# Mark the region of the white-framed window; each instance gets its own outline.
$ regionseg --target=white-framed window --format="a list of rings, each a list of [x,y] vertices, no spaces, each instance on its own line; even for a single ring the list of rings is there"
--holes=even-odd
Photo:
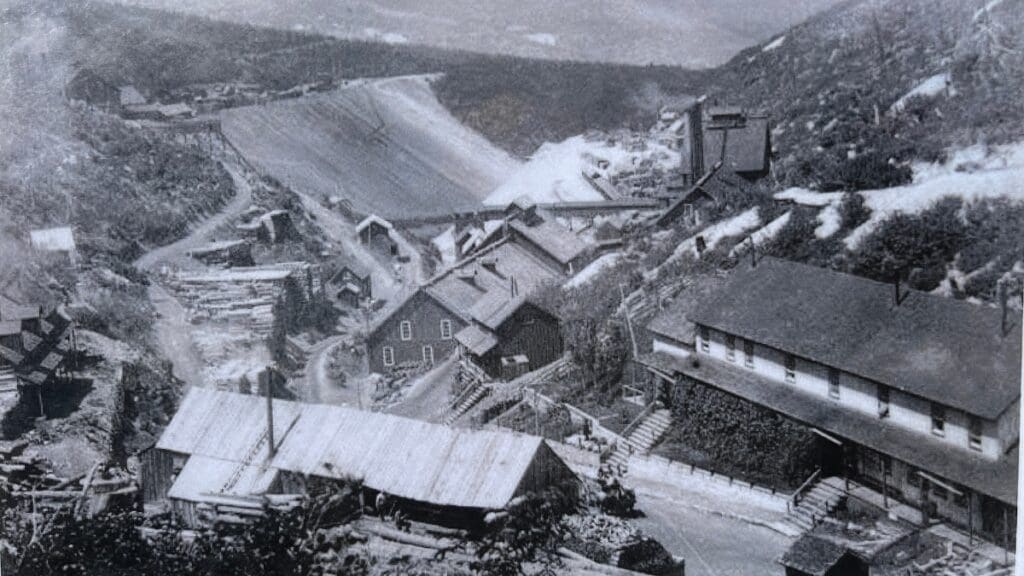
[[[829,382],[828,389],[828,394],[830,398],[839,400],[840,396],[840,371],[834,368],[829,368],[828,373],[828,378]]]
[[[424,363],[433,365],[434,361],[434,352],[433,347],[429,345],[422,346],[422,359]]]
[[[796,371],[796,360],[795,356],[791,354],[787,354],[785,357],[785,380],[790,383],[794,383],[796,378],[795,379]]]
[[[393,347],[385,346],[382,350],[382,357],[384,366],[392,366],[395,364],[394,355],[394,351]]]
[[[983,428],[981,419],[971,416],[969,421],[968,432],[968,444],[970,449],[977,451],[982,451],[982,436]]]
[[[699,326],[700,349],[704,352],[710,352],[710,329],[706,326]]]
[[[400,322],[400,338],[404,341],[408,341],[412,339],[412,328],[411,321],[406,321]]]
[[[933,403],[931,406],[931,413],[932,433],[939,436],[944,436],[945,432],[946,411],[944,407],[938,404]]]
[[[725,338],[726,342],[726,355],[727,359],[731,362],[735,362],[736,350],[736,337],[731,334],[727,334]]]
[[[877,392],[878,404],[879,418],[886,418],[889,416],[890,404],[890,389],[886,386],[879,384]]]
[[[451,321],[447,319],[440,320],[440,334],[442,339],[446,340],[450,340],[452,337],[452,326]]]
[[[754,343],[749,340],[744,340],[743,344],[744,354],[744,363],[747,368],[754,368]]]

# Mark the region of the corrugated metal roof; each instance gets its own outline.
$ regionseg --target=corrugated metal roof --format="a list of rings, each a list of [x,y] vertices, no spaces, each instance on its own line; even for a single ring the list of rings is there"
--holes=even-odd
[[[514,497],[543,443],[541,438],[512,433],[464,430],[385,414],[366,412],[344,407],[274,401],[275,436],[281,439],[271,468],[324,477],[361,479],[367,487],[400,497],[433,504],[474,508],[501,508]],[[220,478],[226,467],[238,472],[253,487],[262,477],[253,470],[264,452],[265,398],[220,391],[192,388],[158,443],[156,448],[244,464],[244,468],[200,461],[194,474],[180,489],[181,493],[195,493],[196,487],[212,485],[201,477],[202,468],[211,467],[210,477]]]
[[[20,320],[0,320],[0,336],[8,336],[18,334],[21,332],[21,324]]]
[[[264,494],[270,489],[278,473],[278,469],[263,465],[252,465],[198,455],[189,456],[185,465],[179,473],[168,493],[168,498],[199,502],[205,500],[207,496],[212,494],[219,495],[247,496]]]
[[[335,478],[352,477],[361,479],[367,487],[412,500],[442,505],[476,508],[502,508],[515,495],[542,442],[540,438],[516,434],[458,429],[400,417],[334,406],[307,405],[298,422],[283,442],[273,463],[280,469]]]
[[[157,444],[157,448],[176,452],[251,463],[257,456],[266,456],[266,399],[262,397],[228,393],[193,387],[187,393],[174,417],[165,430]],[[274,399],[274,428],[275,442],[279,444],[288,429],[298,417],[301,406],[295,403]]]

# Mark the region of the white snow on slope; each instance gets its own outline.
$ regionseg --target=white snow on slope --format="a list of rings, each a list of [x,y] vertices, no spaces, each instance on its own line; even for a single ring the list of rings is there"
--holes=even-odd
[[[1004,0],[990,0],[986,5],[975,12],[973,16],[973,21],[976,22],[984,15],[990,11],[1004,2]]]
[[[783,214],[764,226],[750,234],[750,237],[753,241],[755,246],[760,246],[775,237],[782,228],[789,222],[792,212],[788,211]],[[730,252],[730,256],[735,256],[746,251],[749,247],[749,242],[744,242],[734,246]]]
[[[784,44],[787,38],[785,35],[783,35],[769,43],[762,48],[762,52],[769,52],[779,48]]]
[[[604,176],[628,170],[648,158],[656,160],[656,164],[667,170],[679,163],[679,152],[655,142],[649,142],[646,150],[635,151],[627,150],[622,143],[609,144],[604,140],[589,140],[581,136],[575,136],[558,143],[547,143],[541,146],[530,160],[516,171],[483,201],[489,205],[505,205],[525,195],[538,203],[573,201],[599,201],[604,197],[584,178],[583,174]]]
[[[742,235],[747,231],[755,228],[761,224],[758,207],[747,210],[731,218],[716,223],[704,229],[699,233],[685,240],[678,246],[669,260],[677,258],[688,252],[697,257],[696,238],[702,235],[708,250],[712,249],[724,238]]]
[[[588,283],[604,270],[613,266],[618,262],[621,257],[621,253],[617,252],[611,252],[603,255],[593,261],[571,278],[563,285],[563,289],[577,288]]]
[[[820,224],[816,228],[814,232],[816,237],[820,239],[826,239],[838,232],[841,227],[841,217],[839,211],[839,202],[832,202],[819,212],[817,218]]]
[[[944,197],[957,197],[967,201],[988,198],[1005,198],[1024,202],[1024,141],[1013,144],[986,148],[980,145],[951,151],[948,160],[941,164],[918,163],[913,165],[914,181],[910,184],[891,188],[861,191],[865,204],[872,212],[872,217],[843,240],[849,248],[854,248],[883,221],[895,212],[916,213],[926,209]],[[842,192],[823,193],[800,188],[791,188],[773,195],[777,200],[789,200],[801,205],[824,208],[818,219],[823,223],[815,231],[819,238],[828,237],[838,230],[838,205],[843,196]]]
[[[903,110],[908,100],[916,96],[929,97],[934,97],[944,93],[947,89],[952,90],[952,80],[950,72],[944,72],[932,76],[926,79],[900,98],[891,106],[890,110],[899,112]]]
[[[557,43],[557,36],[549,33],[532,33],[525,35],[525,38],[530,41],[535,43],[547,46],[555,46]]]

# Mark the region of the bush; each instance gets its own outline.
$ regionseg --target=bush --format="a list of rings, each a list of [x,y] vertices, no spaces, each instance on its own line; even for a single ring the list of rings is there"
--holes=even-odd
[[[849,192],[844,194],[839,207],[840,223],[840,229],[846,231],[851,231],[869,220],[871,216],[871,211],[866,205],[862,194]]]
[[[852,256],[850,266],[853,273],[888,283],[898,278],[911,278],[913,287],[922,290],[933,290],[946,274],[946,267],[960,251],[966,247],[970,239],[969,228],[961,216],[962,201],[956,198],[945,198],[918,215],[897,213],[886,220],[864,240],[858,252]]]

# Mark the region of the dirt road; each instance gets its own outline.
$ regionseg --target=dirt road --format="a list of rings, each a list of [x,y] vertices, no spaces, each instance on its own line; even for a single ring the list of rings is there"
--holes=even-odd
[[[191,337],[192,327],[188,320],[187,313],[180,303],[159,284],[157,277],[153,274],[147,294],[158,315],[153,327],[157,342],[164,357],[171,361],[173,374],[189,386],[202,386],[204,363],[197,350]],[[218,213],[198,223],[187,236],[173,243],[151,250],[136,260],[134,264],[139,270],[150,271],[158,269],[160,265],[185,257],[186,252],[207,242],[214,231],[225,223],[241,214],[252,203],[252,192],[249,183],[236,166],[224,165],[234,181],[236,195]]]

